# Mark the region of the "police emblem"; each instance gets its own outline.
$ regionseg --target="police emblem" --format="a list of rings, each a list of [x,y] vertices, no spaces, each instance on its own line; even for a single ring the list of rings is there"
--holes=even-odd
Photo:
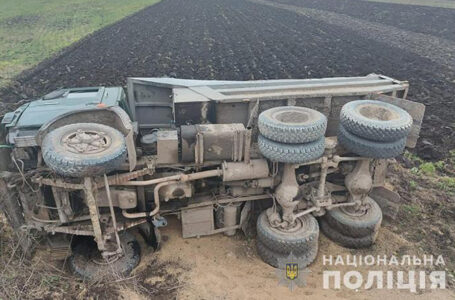
[[[290,280],[295,280],[297,277],[298,279],[298,263],[286,263],[286,278],[288,278]]]
[[[301,287],[306,286],[305,275],[310,273],[309,269],[303,269],[306,265],[304,261],[296,257],[292,253],[287,257],[283,257],[278,259],[278,268],[276,269],[276,273],[279,279],[279,284],[284,285],[289,287],[291,291],[297,286]]]

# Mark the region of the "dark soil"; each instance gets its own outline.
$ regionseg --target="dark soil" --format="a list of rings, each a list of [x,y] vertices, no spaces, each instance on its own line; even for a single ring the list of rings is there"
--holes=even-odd
[[[455,285],[455,246],[455,185],[443,183],[447,175],[454,177],[455,173],[453,167],[455,160],[454,156],[445,160],[444,168],[440,169],[434,173],[430,174],[425,174],[421,172],[413,172],[412,169],[403,168],[400,164],[390,165],[389,178],[394,187],[401,197],[402,202],[396,219],[386,227],[413,243],[415,248],[426,254],[433,254],[442,255],[445,261],[445,269],[448,273],[447,282],[451,288]],[[417,169],[419,163],[404,157],[404,165],[414,166]]]
[[[63,86],[124,85],[128,76],[175,76],[184,78],[244,80],[282,78],[306,78],[365,75],[371,73],[380,73],[402,80],[409,80],[411,86],[409,98],[427,104],[427,110],[417,152],[426,159],[439,159],[447,154],[448,150],[455,148],[453,113],[455,109],[453,98],[455,91],[455,66],[437,64],[419,55],[396,48],[370,38],[362,37],[348,29],[340,28],[287,11],[242,0],[165,0],[90,36],[65,50],[59,55],[20,75],[14,85],[0,93],[0,98],[9,102],[40,95]],[[381,19],[385,23],[415,31],[434,30],[434,34],[453,29],[453,10],[408,6],[400,9],[416,15],[403,25],[403,17],[394,17],[399,11],[396,5],[361,2],[350,0],[342,2],[344,9],[359,18],[368,10],[372,14],[388,10],[390,17]],[[323,8],[338,10],[340,6],[333,7],[331,0]],[[305,1],[301,3],[316,6],[319,1]],[[410,22],[418,17],[420,21]]]
[[[370,2],[363,0],[326,0],[322,1],[318,0],[277,0],[278,2],[310,8],[335,12],[372,22],[376,22],[389,25],[414,32],[427,34],[451,40],[455,40],[455,9],[451,9],[435,7],[395,4],[390,3]]]

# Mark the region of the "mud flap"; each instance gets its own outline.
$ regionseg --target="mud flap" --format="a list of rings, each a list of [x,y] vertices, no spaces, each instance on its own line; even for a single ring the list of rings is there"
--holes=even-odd
[[[370,193],[369,196],[378,203],[382,211],[383,215],[386,220],[395,220],[399,210],[400,203],[401,198],[399,194],[386,188],[381,186],[382,187],[374,187]]]

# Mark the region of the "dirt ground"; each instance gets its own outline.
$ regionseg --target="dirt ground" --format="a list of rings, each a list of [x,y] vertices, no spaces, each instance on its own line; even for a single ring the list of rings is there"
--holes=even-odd
[[[320,240],[320,250],[316,261],[309,267],[310,273],[307,278],[307,286],[290,291],[288,287],[280,285],[274,268],[264,264],[256,254],[254,240],[247,240],[241,233],[231,238],[220,234],[213,236],[188,239],[181,239],[181,226],[177,219],[171,217],[169,226],[163,229],[162,233],[167,239],[163,244],[162,249],[154,255],[147,255],[136,270],[138,272],[147,267],[151,259],[157,264],[165,266],[165,272],[157,275],[152,273],[144,280],[158,287],[171,277],[174,282],[175,291],[171,294],[180,299],[270,299],[311,297],[311,299],[326,299],[335,298],[358,299],[397,299],[411,296],[415,299],[448,299],[455,296],[454,292],[447,290],[436,290],[417,294],[413,294],[405,290],[365,290],[357,291],[345,289],[337,290],[323,290],[322,273],[323,269],[346,271],[350,268],[346,267],[324,266],[322,260],[323,255],[344,255],[353,254],[364,255],[368,254],[377,255],[397,255],[403,252],[403,248],[411,249],[412,245],[398,235],[385,228],[381,230],[377,244],[369,250],[353,251],[340,247],[321,235]],[[124,288],[118,293],[126,299],[142,299],[145,295],[130,288]],[[366,272],[367,268],[358,268],[362,272]],[[413,253],[409,250],[405,253]]]

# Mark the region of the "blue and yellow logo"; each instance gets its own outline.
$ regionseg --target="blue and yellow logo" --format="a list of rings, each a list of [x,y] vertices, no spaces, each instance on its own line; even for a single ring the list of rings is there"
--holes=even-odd
[[[297,277],[298,279],[298,263],[286,263],[286,278],[290,280],[295,280]]]

